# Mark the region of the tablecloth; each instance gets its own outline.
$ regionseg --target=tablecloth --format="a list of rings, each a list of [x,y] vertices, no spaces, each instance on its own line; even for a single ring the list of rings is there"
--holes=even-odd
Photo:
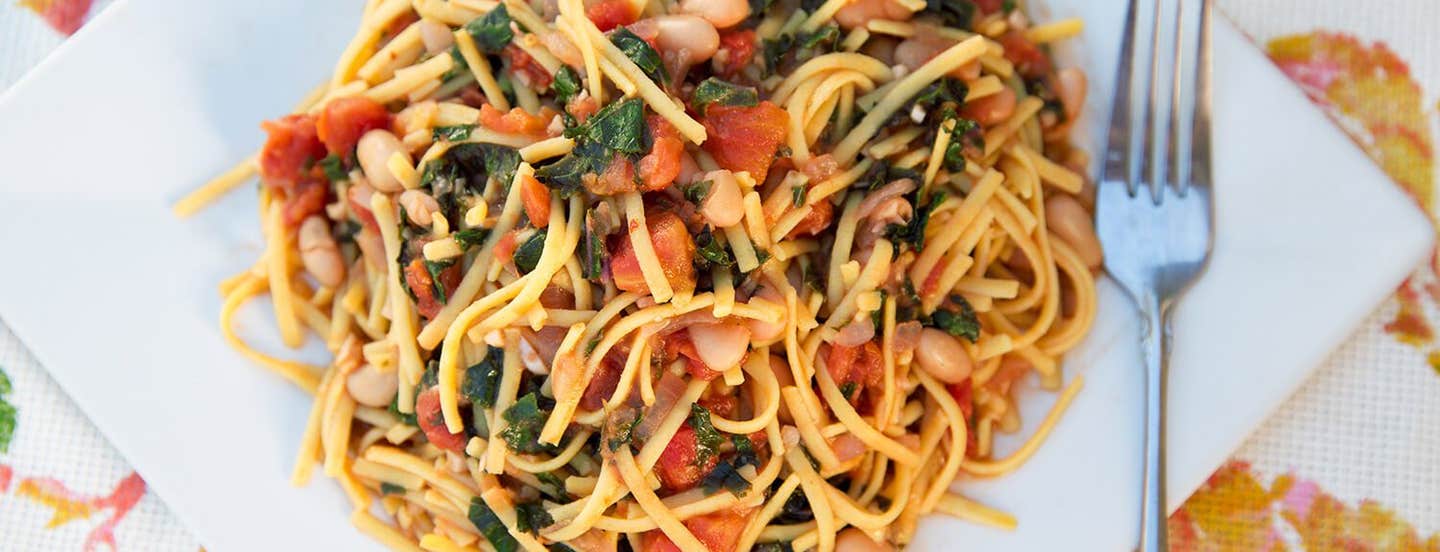
[[[1262,550],[1440,551],[1440,348],[1434,329],[1440,318],[1440,262],[1421,267],[1343,343],[1309,381],[1244,444],[1170,520],[1173,549],[1183,551]],[[1440,0],[1218,0],[1219,11],[1234,21],[1401,186],[1432,214],[1436,212],[1435,138],[1440,135],[1440,34]],[[200,544],[133,471],[4,325],[0,312],[0,550],[99,550],[196,551]],[[6,89],[112,0],[0,0],[0,90]]]

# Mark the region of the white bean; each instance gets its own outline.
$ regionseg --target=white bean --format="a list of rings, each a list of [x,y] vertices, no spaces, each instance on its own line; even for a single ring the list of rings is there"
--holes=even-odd
[[[300,227],[297,239],[302,262],[306,270],[322,284],[332,288],[337,287],[344,281],[346,268],[337,246],[330,232],[328,221],[317,215],[312,215],[304,220]]]
[[[414,190],[406,190],[400,194],[398,201],[412,223],[421,227],[429,227],[433,220],[433,216],[439,209],[438,202],[426,192],[418,189]]]
[[[738,182],[731,171],[722,169],[707,173],[704,178],[710,182],[709,194],[702,203],[701,212],[709,223],[718,228],[725,228],[739,223],[743,213],[742,198]]]
[[[747,324],[750,330],[753,341],[759,345],[770,343],[782,336],[787,327],[788,314],[784,310],[786,304],[785,299],[778,291],[768,286],[758,288],[752,299],[759,298],[772,304],[780,306],[782,310],[782,316],[774,323],[755,319],[748,319]]]
[[[391,132],[381,129],[374,129],[365,134],[358,140],[356,155],[363,172],[373,187],[381,192],[398,192],[403,190],[403,185],[391,172],[388,166],[389,159],[397,152],[402,153],[407,161],[411,160],[410,155],[400,140]]]
[[[689,326],[688,330],[692,341],[702,361],[714,371],[723,372],[738,366],[748,350],[750,342],[750,330],[742,325],[724,322],[717,323],[702,323]]]
[[[661,50],[675,54],[682,65],[689,66],[707,60],[717,52],[719,47],[719,36],[715,27],[708,21],[698,16],[685,14],[676,14],[651,17],[657,31],[656,44]]]
[[[454,36],[447,25],[431,19],[422,19],[419,23],[420,37],[428,54],[434,55],[444,52],[454,44]]]
[[[681,12],[700,16],[717,28],[727,28],[739,23],[748,17],[751,13],[749,3],[745,0],[681,0],[678,5]]]
[[[835,552],[893,552],[893,547],[886,542],[876,542],[860,529],[853,527],[849,527],[840,532],[836,537]]]
[[[371,364],[365,363],[346,377],[346,390],[357,403],[367,406],[378,408],[387,407],[395,398],[398,388],[398,377],[394,372],[388,373],[382,372]]]
[[[835,21],[843,28],[848,30],[864,26],[872,19],[879,19],[897,21],[905,21],[913,18],[913,12],[896,0],[853,0],[839,10],[834,16]]]
[[[1088,268],[1095,269],[1100,267],[1103,261],[1103,253],[1090,215],[1076,198],[1063,194],[1049,197],[1045,202],[1045,216],[1047,228],[1073,249]]]
[[[926,328],[921,333],[915,356],[915,359],[926,373],[943,383],[961,383],[970,375],[973,368],[973,361],[961,346],[956,338],[945,332],[934,328]]]

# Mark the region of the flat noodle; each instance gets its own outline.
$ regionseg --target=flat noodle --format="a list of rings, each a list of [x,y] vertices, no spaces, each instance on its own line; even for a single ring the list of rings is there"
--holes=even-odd
[[[176,216],[186,217],[261,173],[260,217],[265,247],[257,263],[222,282],[222,334],[240,353],[314,394],[290,479],[304,485],[318,465],[347,493],[355,527],[393,550],[463,551],[613,548],[622,538],[634,549],[667,548],[704,552],[722,526],[738,551],[766,543],[831,552],[855,530],[897,549],[909,543],[922,516],[938,513],[1009,530],[1017,519],[957,494],[957,476],[1000,477],[1018,468],[1041,447],[1083,385],[1061,361],[1089,332],[1099,307],[1092,264],[1098,242],[1055,218],[1085,211],[1085,171],[1062,136],[1069,122],[1040,115],[1052,93],[1023,90],[998,36],[1011,30],[1012,17],[980,16],[972,28],[945,28],[923,18],[853,20],[847,0],[826,0],[809,11],[757,13],[725,30],[755,30],[757,39],[791,41],[792,47],[731,68],[732,45],[690,63],[644,18],[681,11],[676,0],[627,1],[642,20],[626,28],[649,42],[620,41],[599,9],[579,0],[560,0],[551,10],[518,0],[367,0],[359,29],[323,85],[274,126],[267,147],[174,205]],[[268,291],[282,342],[295,347],[314,332],[335,356],[325,368],[274,358],[250,348],[231,327],[243,303]],[[374,167],[372,153],[292,160],[282,146],[357,152],[355,143],[336,144],[330,104],[340,98],[390,117],[372,128],[396,133]],[[1058,398],[1035,432],[1011,457],[991,458],[996,433],[1021,429],[1020,395],[1034,388],[1000,384],[1031,372]],[[912,72],[869,55],[877,41],[929,37],[954,42]],[[927,324],[957,334],[954,354],[969,356],[970,375],[955,384],[914,340]],[[1012,89],[1014,107],[975,127],[952,114]],[[1049,44],[1084,30],[1078,19],[1021,28],[1031,42]],[[926,92],[942,78],[979,65],[961,100]],[[798,492],[810,504],[811,519],[793,524],[777,521]],[[717,126],[716,107],[741,111],[729,126]],[[896,0],[907,13],[925,10],[924,0]],[[292,145],[295,136],[321,135],[327,140]],[[854,29],[832,36],[837,16]],[[493,26],[502,4],[511,23]],[[730,180],[703,176],[730,169]]]

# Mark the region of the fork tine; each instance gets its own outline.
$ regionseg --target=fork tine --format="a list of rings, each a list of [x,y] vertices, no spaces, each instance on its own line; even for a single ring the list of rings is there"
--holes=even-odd
[[[1152,199],[1157,206],[1163,199],[1163,178],[1165,174],[1169,142],[1168,133],[1157,128],[1165,123],[1166,117],[1156,115],[1158,110],[1166,109],[1157,100],[1165,95],[1161,88],[1165,83],[1161,76],[1162,47],[1165,43],[1162,39],[1163,22],[1167,2],[1163,0],[1154,0],[1152,25],[1150,31],[1149,65],[1147,79],[1146,100],[1144,104],[1144,141],[1141,145],[1148,150],[1144,156],[1141,175],[1148,185]],[[1135,185],[1131,183],[1132,191]]]
[[[1186,42],[1187,38],[1186,28],[1187,12],[1186,0],[1176,0],[1173,63],[1171,74],[1172,80],[1171,101],[1168,125],[1168,146],[1166,150],[1167,170],[1164,182],[1182,198],[1185,192],[1184,181],[1189,177],[1190,161],[1188,154],[1190,150],[1190,135],[1184,131],[1191,127],[1193,112],[1185,110],[1186,102],[1190,99],[1184,84],[1188,81],[1184,69],[1188,66]]]
[[[1213,60],[1211,37],[1211,28],[1213,8],[1212,0],[1200,0],[1199,16],[1198,47],[1195,65],[1195,93],[1193,117],[1191,132],[1191,153],[1188,178],[1181,181],[1186,192],[1191,186],[1207,188],[1211,187],[1211,111],[1213,94],[1211,77]]]
[[[1128,192],[1132,197],[1136,192],[1141,154],[1138,141],[1133,139],[1137,135],[1134,116],[1135,58],[1135,45],[1138,32],[1139,0],[1129,0],[1117,70],[1110,126],[1107,138],[1106,158],[1103,181],[1124,181]]]

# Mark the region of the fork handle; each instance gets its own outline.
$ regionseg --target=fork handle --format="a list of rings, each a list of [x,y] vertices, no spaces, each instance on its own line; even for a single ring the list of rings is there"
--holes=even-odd
[[[1142,345],[1144,351],[1146,400],[1144,472],[1140,552],[1168,552],[1167,535],[1167,505],[1165,497],[1165,410],[1170,342],[1170,333],[1168,323],[1168,303],[1152,296],[1141,300],[1141,310],[1147,326]]]

